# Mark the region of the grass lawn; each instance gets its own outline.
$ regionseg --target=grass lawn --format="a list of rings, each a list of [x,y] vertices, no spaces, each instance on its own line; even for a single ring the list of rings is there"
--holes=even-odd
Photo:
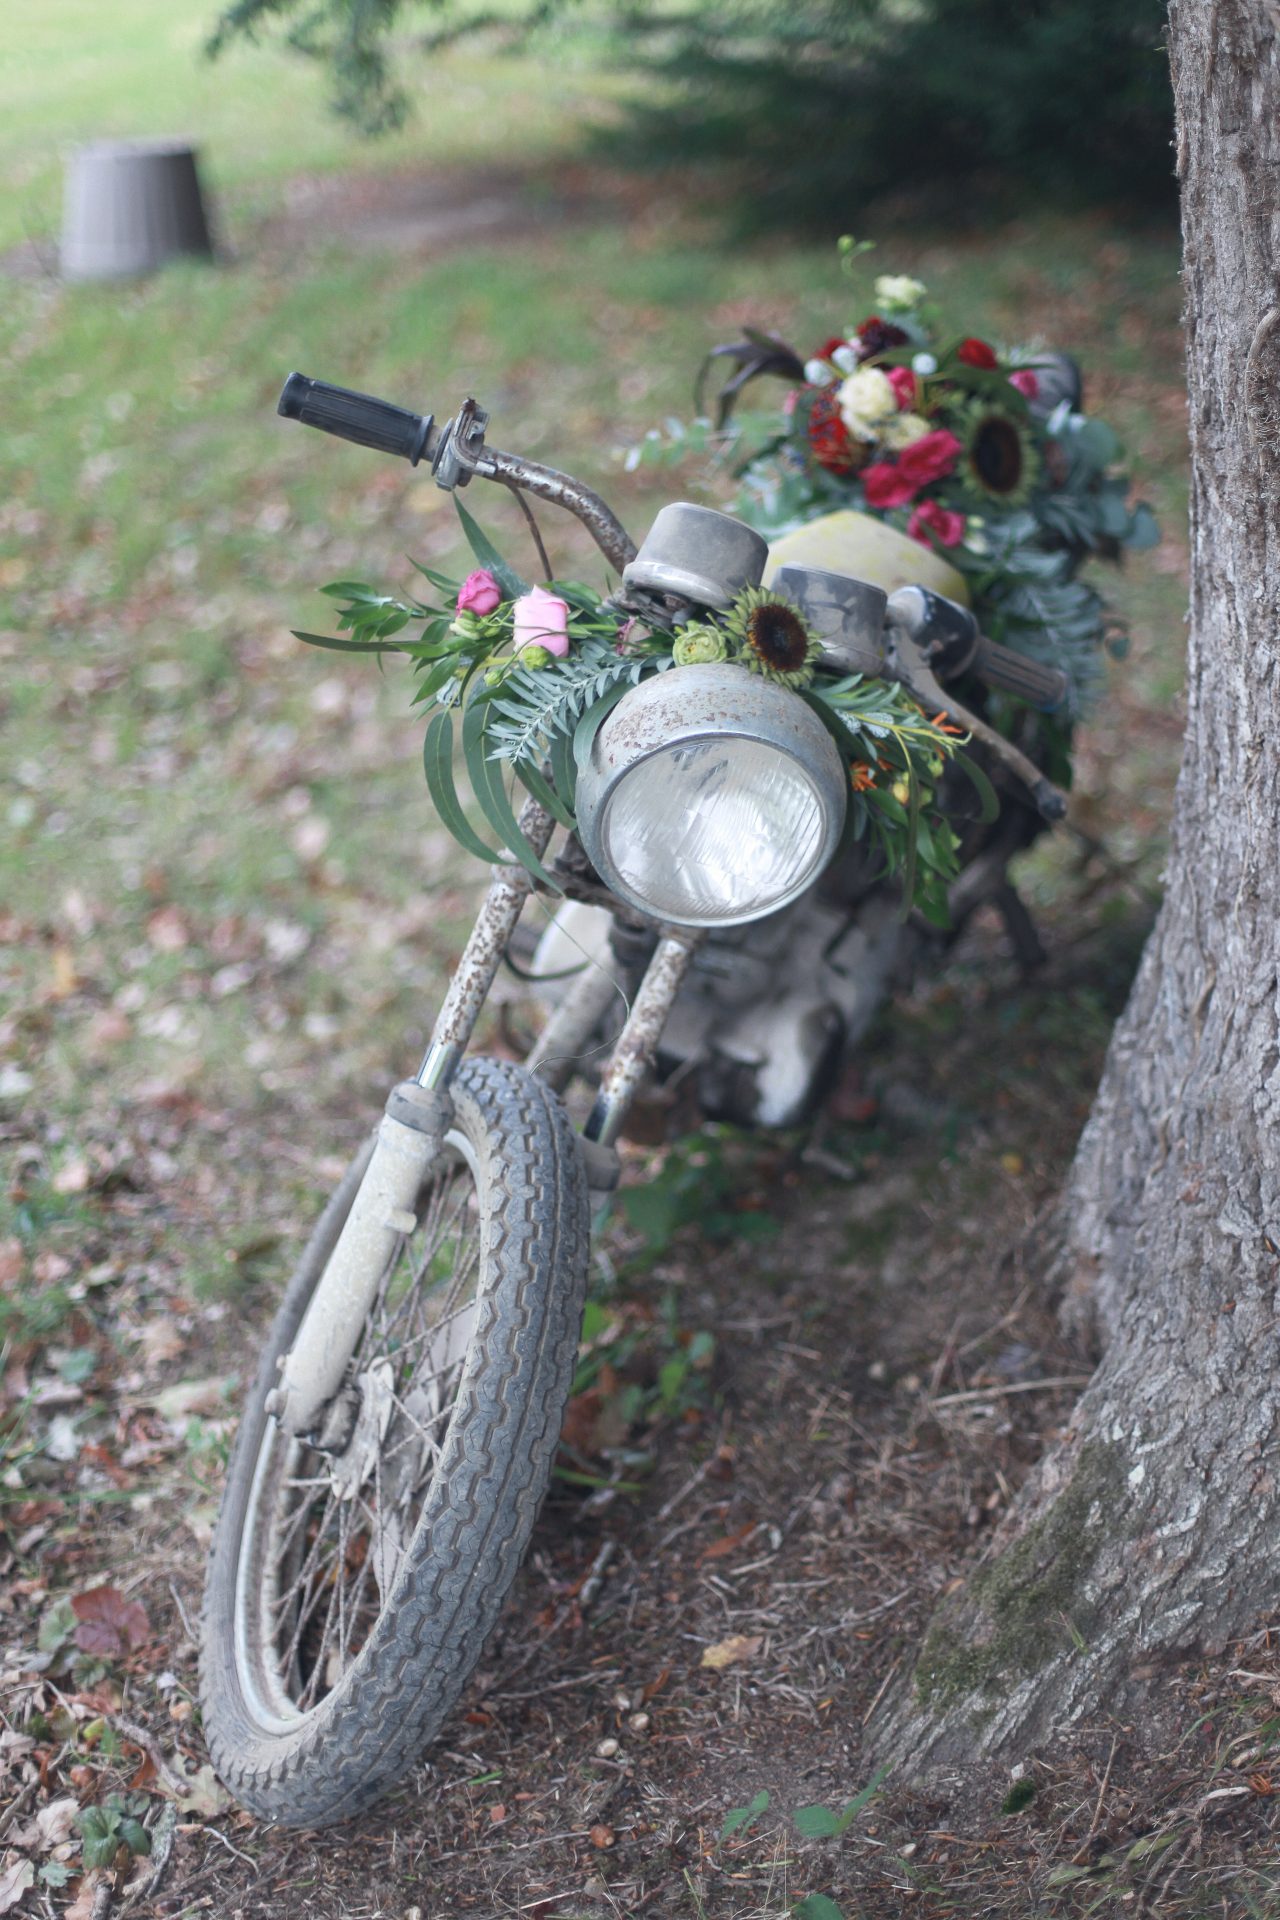
[[[227,258],[128,285],[63,287],[43,275],[0,277],[0,365],[6,397],[0,481],[0,1124],[12,1171],[0,1196],[0,1498],[13,1516],[2,1565],[19,1584],[0,1606],[0,1645],[28,1646],[51,1599],[119,1573],[138,1527],[142,1592],[164,1644],[153,1662],[106,1675],[129,1715],[161,1714],[166,1743],[189,1736],[155,1691],[157,1665],[190,1684],[193,1653],[168,1592],[192,1602],[246,1341],[332,1173],[419,1049],[482,877],[431,821],[404,675],[301,649],[288,629],[322,622],[318,584],[351,573],[410,588],[408,557],[463,564],[449,500],[403,466],[286,425],[273,415],[281,379],[294,367],[445,415],[470,391],[491,410],[493,442],[577,472],[605,492],[637,535],[671,491],[718,497],[702,475],[624,474],[620,452],[658,418],[688,411],[692,375],[705,349],[751,320],[815,344],[857,311],[830,246],[775,240],[731,249],[679,179],[594,176],[580,157],[581,130],[626,94],[571,37],[535,57],[457,53],[438,63],[420,119],[383,147],[363,147],[323,118],[318,80],[279,51],[242,49],[212,69],[197,59],[210,12],[189,0],[51,1],[27,14],[0,84],[0,250],[55,235],[61,156],[87,137],[183,131],[198,142]],[[893,1016],[876,1056],[891,1077],[956,1049],[968,1075],[938,1096],[952,1143],[936,1249],[975,1243],[995,1180],[1000,1218],[1026,1220],[1059,1180],[1132,958],[1134,914],[1150,911],[1179,740],[1186,494],[1175,237],[1030,215],[995,232],[881,228],[877,269],[919,274],[972,332],[1071,347],[1087,365],[1092,404],[1118,427],[1166,541],[1112,584],[1134,642],[1105,710],[1081,739],[1075,821],[1107,845],[1105,875],[1062,836],[1033,853],[1024,878],[1065,965],[1048,992],[977,967]],[[937,1139],[889,1129],[842,1150],[909,1181],[836,1258],[876,1276],[913,1258],[903,1196],[935,1173]],[[753,1284],[781,1295],[808,1272],[816,1317],[823,1265],[849,1234],[845,1191],[810,1171],[790,1200],[791,1266],[763,1258]],[[650,1335],[679,1345],[705,1318],[684,1254],[651,1263]],[[657,1440],[678,1481],[715,1421],[693,1403]],[[949,1334],[928,1316],[893,1362],[917,1388]],[[593,548],[546,512],[543,530],[563,570],[600,577]],[[510,505],[473,487],[468,503],[514,555],[527,539]],[[409,229],[444,181],[455,229],[423,246]],[[748,1423],[787,1398],[743,1361]],[[737,1785],[717,1776],[706,1822],[716,1830]],[[75,1723],[68,1751],[114,1780]],[[817,1413],[804,1445],[830,1444]],[[239,1833],[264,1861],[274,1841]]]

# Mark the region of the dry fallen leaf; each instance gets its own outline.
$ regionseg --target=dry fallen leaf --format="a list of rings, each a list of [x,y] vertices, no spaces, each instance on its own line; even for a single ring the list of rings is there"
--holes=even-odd
[[[718,1671],[752,1658],[758,1653],[763,1643],[763,1636],[735,1635],[704,1649],[700,1663],[701,1667]]]
[[[65,1910],[63,1920],[92,1920],[98,1887],[109,1877],[106,1869],[94,1868],[85,1874],[80,1881],[75,1901]]]
[[[150,1636],[150,1625],[147,1615],[140,1603],[129,1599],[117,1588],[108,1585],[88,1590],[72,1598],[72,1609],[78,1622],[75,1632],[75,1643],[82,1651],[108,1658],[118,1657],[133,1647],[140,1645]]]
[[[24,1830],[22,1843],[43,1853],[67,1842],[72,1836],[74,1818],[80,1805],[74,1794],[53,1800],[38,1810],[32,1823]]]
[[[0,1914],[7,1913],[21,1901],[27,1889],[34,1883],[35,1869],[29,1860],[7,1853],[0,1861]]]
[[[208,1819],[213,1818],[227,1810],[231,1804],[231,1797],[221,1785],[211,1765],[207,1763],[198,1768],[194,1774],[186,1775],[183,1769],[182,1755],[174,1753],[170,1761],[170,1771],[184,1781],[184,1792],[173,1796],[181,1813]]]
[[[179,1420],[195,1415],[211,1415],[229,1410],[225,1390],[229,1382],[224,1376],[178,1383],[155,1394],[152,1403],[164,1419]]]

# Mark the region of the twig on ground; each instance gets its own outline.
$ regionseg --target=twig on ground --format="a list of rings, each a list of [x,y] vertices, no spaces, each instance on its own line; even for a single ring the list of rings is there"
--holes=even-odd
[[[1114,1760],[1118,1744],[1118,1735],[1113,1735],[1111,1749],[1100,1787],[1091,1824],[1084,1845],[1088,1845],[1097,1829],[1102,1816],[1104,1798],[1110,1779]]]
[[[166,1800],[152,1833],[151,1874],[128,1892],[121,1905],[122,1915],[141,1898],[154,1899],[172,1860],[177,1823],[177,1807],[175,1802]]]
[[[118,1714],[112,1714],[107,1717],[115,1730],[131,1743],[139,1747],[149,1758],[165,1791],[180,1799],[189,1793],[189,1783],[171,1768],[157,1740],[146,1728]]]
[[[598,1596],[607,1567],[616,1554],[616,1540],[606,1539],[597,1552],[588,1574],[581,1587],[578,1597],[579,1612],[585,1612]]]
[[[203,1830],[207,1837],[217,1840],[235,1857],[249,1865],[256,1876],[259,1871],[258,1864],[248,1855],[233,1845],[226,1836],[213,1826],[205,1826]]]
[[[931,1408],[945,1407],[1026,1393],[1089,1385],[1092,1375],[1072,1375],[993,1386],[945,1395],[929,1402]]]

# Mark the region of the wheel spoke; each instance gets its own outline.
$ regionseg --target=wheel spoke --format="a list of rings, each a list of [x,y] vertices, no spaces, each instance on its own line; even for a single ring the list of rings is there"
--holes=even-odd
[[[302,1713],[315,1709],[355,1659],[387,1600],[436,1472],[474,1325],[474,1296],[480,1270],[480,1230],[474,1175],[460,1154],[432,1178],[420,1197],[418,1224],[387,1263],[358,1342],[348,1378],[359,1386],[362,1408],[346,1453],[331,1459],[277,1436],[282,1468],[275,1476],[276,1508],[269,1532],[271,1567],[262,1598],[263,1651],[270,1668],[270,1691]]]

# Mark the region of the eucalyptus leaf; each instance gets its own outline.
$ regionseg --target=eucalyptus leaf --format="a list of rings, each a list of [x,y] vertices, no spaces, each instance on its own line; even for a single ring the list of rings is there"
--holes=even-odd
[[[452,496],[455,508],[465,536],[480,566],[493,574],[508,599],[517,599],[529,590],[528,583],[508,564],[471,515],[455,492]]]

